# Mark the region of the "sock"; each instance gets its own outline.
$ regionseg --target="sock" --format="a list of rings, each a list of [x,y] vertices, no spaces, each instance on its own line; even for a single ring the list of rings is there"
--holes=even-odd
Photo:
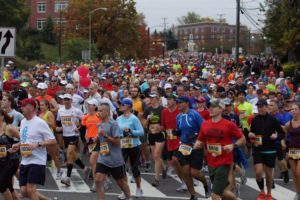
[[[72,172],[73,164],[67,164],[67,177],[70,177]]]
[[[264,179],[260,179],[262,180],[256,180],[257,184],[258,185],[260,190],[263,190],[264,188]]]
[[[85,166],[82,162],[81,159],[78,158],[75,162],[82,170],[83,168],[84,170]]]

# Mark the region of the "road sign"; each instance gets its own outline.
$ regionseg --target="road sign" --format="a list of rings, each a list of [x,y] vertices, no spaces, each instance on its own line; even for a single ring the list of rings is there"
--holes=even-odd
[[[13,28],[0,27],[0,57],[14,57],[15,55],[15,38],[16,30],[17,29]]]

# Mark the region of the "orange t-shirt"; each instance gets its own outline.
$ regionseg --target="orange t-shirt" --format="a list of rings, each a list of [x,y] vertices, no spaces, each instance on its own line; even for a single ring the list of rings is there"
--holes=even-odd
[[[43,96],[44,97],[40,96],[36,97],[36,100],[40,101],[39,102],[45,99],[46,100],[49,102],[53,99],[53,97],[49,95],[47,95]]]
[[[92,116],[88,114],[84,115],[82,119],[82,125],[85,126],[86,126],[86,137],[89,138],[94,138],[96,137],[98,133],[98,127],[97,129],[98,124],[102,121],[101,120],[98,116],[98,113],[96,113]]]

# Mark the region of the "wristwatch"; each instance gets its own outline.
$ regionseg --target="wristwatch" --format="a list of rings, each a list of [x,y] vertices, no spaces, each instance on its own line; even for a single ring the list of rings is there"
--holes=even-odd
[[[38,143],[38,147],[42,147],[41,143],[39,141]]]

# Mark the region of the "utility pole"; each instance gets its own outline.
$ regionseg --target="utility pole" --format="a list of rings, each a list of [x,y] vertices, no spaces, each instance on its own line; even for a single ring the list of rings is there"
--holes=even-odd
[[[220,44],[221,50],[221,54],[223,54],[223,48],[224,50],[223,45],[224,36],[223,33],[224,26],[223,23],[223,16],[226,14],[221,13],[223,14],[217,14],[219,17],[219,22],[221,27],[220,36],[220,40],[221,46]]]
[[[238,65],[239,51],[239,40],[240,24],[240,0],[235,0],[237,1],[236,16],[236,31],[235,46],[235,60],[237,65]]]
[[[167,19],[165,16],[163,19],[164,33],[164,44],[163,53],[163,57],[164,59],[165,55],[164,56],[165,52],[167,52],[167,34],[166,30],[167,22],[166,24]]]
[[[62,54],[61,50],[62,42],[62,11],[60,7],[59,12],[59,18],[60,16],[59,21],[59,44],[58,48],[59,58],[59,64],[61,64],[61,60],[62,56],[61,54]]]

